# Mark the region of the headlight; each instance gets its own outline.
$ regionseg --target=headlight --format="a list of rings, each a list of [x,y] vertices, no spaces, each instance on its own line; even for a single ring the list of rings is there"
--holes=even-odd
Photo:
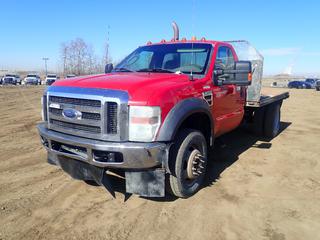
[[[149,142],[154,140],[155,138],[161,123],[161,111],[160,107],[138,106],[130,106],[129,115],[129,140],[134,141]]]

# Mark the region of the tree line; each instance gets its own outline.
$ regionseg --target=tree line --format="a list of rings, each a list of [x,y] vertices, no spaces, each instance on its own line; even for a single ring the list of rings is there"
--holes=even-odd
[[[65,42],[61,44],[60,55],[63,72],[64,75],[69,74],[81,75],[85,75],[99,73],[104,73],[104,67],[107,61],[109,61],[108,56],[104,56],[103,59],[100,58],[95,55],[93,47],[80,38],[75,39],[69,42]],[[107,50],[105,54],[108,54]]]

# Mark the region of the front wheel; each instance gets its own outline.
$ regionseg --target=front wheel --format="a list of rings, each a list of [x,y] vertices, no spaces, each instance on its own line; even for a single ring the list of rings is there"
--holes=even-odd
[[[207,147],[206,140],[202,133],[199,131],[191,129],[184,129],[179,132],[177,136],[170,152],[169,161],[171,172],[169,176],[167,190],[172,194],[178,197],[185,198],[189,197],[195,194],[200,188],[203,182],[206,170],[207,164]]]

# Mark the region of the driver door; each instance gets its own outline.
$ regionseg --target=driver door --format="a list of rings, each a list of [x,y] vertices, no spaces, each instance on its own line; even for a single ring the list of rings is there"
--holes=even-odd
[[[213,93],[214,99],[213,104],[213,108],[215,119],[216,126],[215,135],[218,136],[231,130],[239,126],[242,120],[244,112],[244,98],[245,88],[232,84],[226,85],[222,85],[218,86],[217,76],[214,75],[214,84]],[[236,59],[232,49],[227,46],[221,45],[223,46],[219,46],[216,56],[214,70],[218,70],[233,69]],[[226,74],[222,76],[227,80],[233,76]]]

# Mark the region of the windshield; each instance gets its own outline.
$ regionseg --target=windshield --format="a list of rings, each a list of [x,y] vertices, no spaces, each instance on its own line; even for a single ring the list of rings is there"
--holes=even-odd
[[[27,77],[32,77],[36,78],[38,76],[36,75],[27,75]]]
[[[47,78],[56,78],[56,75],[47,75]]]
[[[313,79],[306,79],[305,81],[310,83],[314,83],[316,81]]]
[[[159,72],[180,73],[178,72],[189,74],[205,74],[208,63],[212,45],[203,43],[180,43],[178,44],[168,44],[144,46],[137,49],[115,67],[114,71],[135,72]]]

